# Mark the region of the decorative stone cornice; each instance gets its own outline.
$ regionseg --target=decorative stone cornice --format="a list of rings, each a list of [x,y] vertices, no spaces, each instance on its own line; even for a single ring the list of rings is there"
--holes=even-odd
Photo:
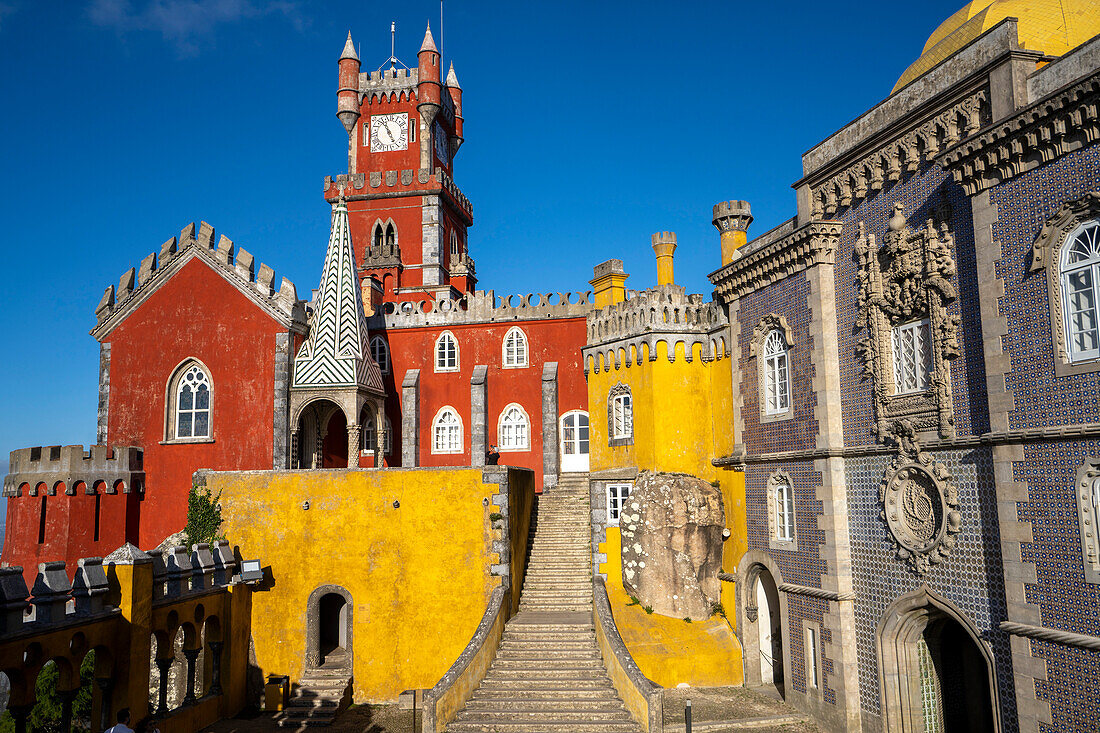
[[[1100,71],[1027,107],[1010,118],[997,123],[957,144],[938,156],[936,162],[952,174],[955,181],[971,196],[1100,139]]]
[[[465,217],[467,226],[472,224],[472,205],[444,169],[429,170],[422,168],[347,174],[324,177],[323,188],[325,199],[332,205],[342,196],[349,202],[399,195],[432,195],[446,192],[457,205],[460,211]]]
[[[836,247],[843,225],[840,221],[812,221],[788,235],[758,249],[745,252],[738,259],[709,275],[709,279],[715,286],[715,294],[722,301],[728,303],[748,293],[758,290],[818,264],[833,264]]]
[[[902,178],[903,174],[915,172],[925,163],[932,162],[940,152],[967,136],[975,133],[991,121],[991,116],[988,91],[984,87],[968,94],[930,118],[901,134],[888,137],[888,142],[860,155],[857,160],[841,171],[820,182],[812,182],[811,216],[815,219],[831,216],[856,204]]]
[[[143,303],[189,261],[197,256],[281,324],[298,333],[306,332],[306,316],[304,303],[298,299],[294,284],[284,276],[277,291],[274,287],[274,270],[262,263],[255,269],[255,257],[242,248],[236,248],[232,240],[223,235],[215,242],[215,229],[203,220],[197,232],[194,222],[183,228],[178,238],[173,237],[162,244],[159,253],[150,253],[138,266],[122,274],[118,286],[108,286],[95,310],[97,324],[89,333],[101,342],[134,310]]]

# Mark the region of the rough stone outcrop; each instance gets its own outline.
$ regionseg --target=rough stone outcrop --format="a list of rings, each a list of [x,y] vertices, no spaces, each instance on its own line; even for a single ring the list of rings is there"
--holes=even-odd
[[[676,618],[707,619],[711,614],[712,604],[719,602],[723,533],[725,522],[722,496],[719,490],[701,479],[684,474],[642,472],[620,515],[619,524],[622,540],[622,566],[624,585],[627,591],[658,613]]]

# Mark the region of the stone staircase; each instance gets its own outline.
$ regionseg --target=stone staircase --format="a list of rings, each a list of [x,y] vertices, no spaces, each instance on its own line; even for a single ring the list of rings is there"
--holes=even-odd
[[[295,693],[283,711],[274,718],[278,727],[291,728],[329,726],[338,714],[348,706],[351,696],[351,675],[345,658],[338,658],[330,654],[322,666],[308,671],[300,679]]]
[[[530,548],[527,572],[520,599],[520,612],[506,623],[499,651],[484,680],[447,728],[448,733],[498,732],[549,733],[640,733],[609,679],[596,641],[592,615],[590,508],[587,474],[564,474],[558,486],[539,497],[537,528]]]

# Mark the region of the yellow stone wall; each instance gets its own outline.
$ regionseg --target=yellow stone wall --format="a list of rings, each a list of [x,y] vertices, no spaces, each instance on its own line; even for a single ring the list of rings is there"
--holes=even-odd
[[[743,474],[712,466],[711,459],[733,451],[732,381],[729,358],[705,362],[697,345],[691,362],[686,361],[683,344],[677,344],[673,362],[669,362],[666,342],[658,342],[654,361],[643,345],[642,364],[623,351],[619,367],[589,371],[588,382],[591,439],[590,458],[593,479],[603,470],[630,469],[689,473],[708,481],[717,481],[723,496],[727,527],[731,533],[723,547],[723,570],[732,572],[747,548]],[[621,539],[618,527],[609,527],[599,549],[609,560],[599,568],[606,575],[609,599],[621,636],[642,672],[666,688],[682,682],[700,686],[737,685],[743,682],[741,646],[733,632],[734,585],[722,583],[722,603],[731,618],[714,617],[703,623],[691,623],[645,613],[640,606],[632,606],[623,588],[621,572]],[[633,406],[633,445],[608,446],[607,399],[610,390],[620,382],[630,388]]]
[[[263,674],[288,674],[295,683],[304,669],[308,596],[321,585],[341,585],[353,596],[354,701],[392,701],[405,689],[432,687],[465,648],[482,618],[492,591],[501,581],[488,570],[499,558],[491,549],[494,538],[508,542],[502,530],[491,527],[490,514],[501,510],[491,502],[500,485],[482,482],[481,468],[213,473],[207,477],[208,486],[221,497],[227,538],[270,569],[271,583],[253,597],[253,633],[257,661]],[[506,469],[513,492],[534,493],[530,472],[522,469]],[[510,501],[518,511],[524,502]]]

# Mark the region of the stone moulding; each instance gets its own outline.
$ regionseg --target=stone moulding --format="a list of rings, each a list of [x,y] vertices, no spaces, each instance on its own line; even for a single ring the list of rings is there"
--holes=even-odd
[[[1085,79],[1069,85],[1049,96],[1032,104],[1010,118],[997,123],[957,144],[940,155],[936,162],[949,172],[969,197],[1011,179],[1052,160],[1100,140],[1100,71]]]
[[[941,151],[954,145],[964,138],[977,132],[991,120],[991,116],[988,91],[984,87],[968,94],[927,120],[900,135],[891,136],[888,144],[860,156],[856,162],[822,182],[812,186],[811,215],[815,219],[824,216],[831,216],[856,204],[902,178],[903,174],[917,172],[924,164],[932,162]]]
[[[1074,492],[1078,515],[1082,547],[1082,555],[1085,579],[1090,583],[1100,583],[1100,527],[1096,526],[1100,518],[1092,506],[1093,497],[1091,493],[1096,482],[1100,480],[1100,457],[1087,457],[1075,474]]]
[[[778,330],[782,333],[785,345],[788,349],[792,347],[794,343],[792,336],[792,331],[784,315],[769,313],[761,318],[754,328],[749,348],[750,356],[761,356],[765,339],[771,331]]]
[[[861,221],[855,249],[859,282],[857,328],[861,335],[855,349],[864,366],[864,376],[874,380],[875,431],[881,441],[885,439],[893,422],[903,420],[919,431],[937,430],[941,438],[954,436],[951,376],[947,362],[957,357],[960,351],[957,339],[959,317],[947,314],[947,304],[957,299],[957,291],[950,281],[957,272],[952,255],[953,240],[945,224],[937,231],[930,218],[924,228],[915,230],[909,227],[898,203],[880,249],[873,235],[866,233]],[[927,388],[923,391],[898,395],[896,391],[892,340],[894,326],[922,319],[929,319],[931,360]]]
[[[341,194],[349,201],[367,200],[381,196],[390,197],[394,194],[389,190],[371,192],[375,189],[391,189],[398,186],[407,187],[416,185],[418,188],[401,191],[399,195],[436,195],[445,191],[458,206],[467,226],[473,223],[472,204],[444,169],[430,170],[422,168],[363,173],[341,174],[335,176],[325,176],[323,180],[323,190],[327,201],[334,204]]]
[[[999,629],[1015,636],[1019,636],[1076,647],[1095,650],[1100,650],[1100,637],[1070,632],[1033,625],[1009,621],[1002,621]]]
[[[304,303],[298,299],[294,284],[284,276],[278,289],[273,288],[274,270],[261,262],[256,270],[254,257],[242,248],[235,248],[232,241],[223,234],[216,244],[214,227],[201,221],[197,234],[194,222],[183,228],[178,238],[174,237],[163,243],[159,253],[151,253],[141,263],[139,268],[132,268],[122,275],[118,287],[108,286],[95,310],[97,324],[89,333],[101,342],[135,309],[143,303],[161,286],[193,258],[198,257],[280,323],[296,333],[304,334],[307,329]]]
[[[727,303],[819,264],[833,265],[837,245],[843,225],[841,221],[813,221],[778,240],[749,252],[744,252],[740,258],[709,275],[709,279],[715,286],[715,296]]]
[[[925,575],[932,566],[942,563],[954,548],[962,523],[957,490],[949,470],[914,443],[904,444],[885,472],[879,488],[880,517],[884,522],[894,544],[897,557],[906,562],[916,575]]]

